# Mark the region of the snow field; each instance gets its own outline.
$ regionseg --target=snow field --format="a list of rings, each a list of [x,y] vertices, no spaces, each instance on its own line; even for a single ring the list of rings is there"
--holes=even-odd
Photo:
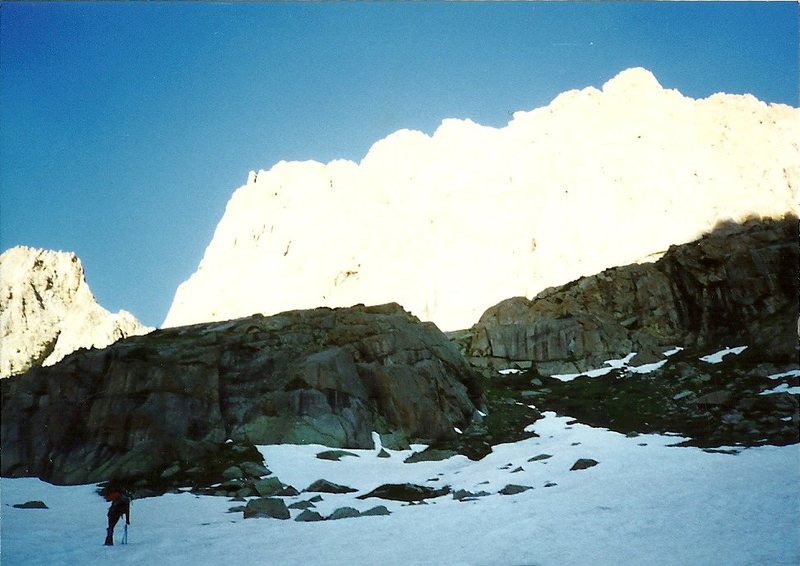
[[[496,447],[491,455],[476,463],[460,455],[441,462],[402,463],[411,451],[391,452],[391,458],[376,458],[376,450],[352,450],[358,457],[345,456],[338,462],[315,458],[325,447],[280,445],[260,448],[275,476],[301,490],[320,478],[359,489],[357,494],[325,495],[315,509],[325,517],[338,507],[350,506],[363,511],[381,504],[389,508],[393,515],[308,523],[270,519],[243,519],[241,513],[226,513],[233,504],[227,498],[174,494],[134,501],[129,546],[102,547],[107,504],[95,493],[95,485],[58,487],[37,480],[2,478],[2,564],[129,564],[269,564],[284,565],[389,564],[491,565],[650,564],[797,564],[800,560],[800,445],[749,448],[732,455],[670,446],[682,438],[668,435],[642,435],[631,438],[548,413],[530,427],[540,436]],[[375,499],[354,499],[381,484],[402,482],[492,493],[473,501],[458,502],[449,495],[418,505]],[[10,505],[36,499],[46,501],[49,510],[17,510]],[[496,491],[511,483],[535,488],[514,496],[499,495]],[[578,458],[594,458],[600,464],[587,470],[569,471]],[[314,494],[304,493],[285,502],[309,499]],[[552,458],[527,462],[538,454],[551,454]]]

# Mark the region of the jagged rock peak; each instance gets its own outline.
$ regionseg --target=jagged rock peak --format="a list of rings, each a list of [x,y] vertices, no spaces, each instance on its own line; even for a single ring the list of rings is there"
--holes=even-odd
[[[777,218],[796,210],[800,173],[800,157],[795,144],[800,132],[800,110],[784,105],[765,104],[751,96],[717,94],[699,101],[662,87],[650,71],[639,68],[623,71],[600,88],[590,87],[563,93],[545,107],[517,112],[505,128],[486,127],[467,120],[445,120],[433,134],[402,129],[375,143],[360,163],[350,161],[278,163],[268,171],[258,171],[233,195],[196,272],[178,288],[163,326],[236,318],[256,312],[271,314],[290,309],[399,302],[421,319],[432,321],[446,330],[471,327],[486,307],[510,296],[534,296],[543,289],[662,253],[671,245],[691,242],[723,220],[740,221],[748,217]]]
[[[143,325],[132,315],[124,310],[114,314],[98,305],[85,279],[83,267],[79,258],[73,253],[18,246],[5,251],[0,257],[0,377],[21,373],[36,365],[52,365],[80,347],[104,347],[123,337],[147,333],[153,329]]]

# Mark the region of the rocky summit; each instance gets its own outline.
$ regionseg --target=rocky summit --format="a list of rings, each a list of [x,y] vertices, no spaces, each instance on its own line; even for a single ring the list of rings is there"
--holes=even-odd
[[[123,311],[113,314],[99,305],[86,282],[81,262],[75,254],[17,246],[0,255],[0,378],[24,372],[33,366],[54,364],[78,348],[104,347],[123,337],[147,333],[153,329],[143,325],[130,313]]]
[[[373,447],[373,432],[380,433],[383,446],[400,447],[411,441],[453,438],[456,427],[466,428],[482,401],[474,372],[444,335],[432,324],[420,322],[396,304],[380,306],[294,311],[268,317],[258,315],[230,321],[159,330],[145,336],[131,337],[100,350],[84,350],[71,354],[56,366],[32,368],[28,373],[2,380],[2,475],[7,476],[37,476],[55,483],[76,483],[177,474],[180,468],[211,458],[227,440],[237,445],[281,443],[319,443],[334,447]]]
[[[246,184],[234,192],[195,273],[177,289],[164,326],[173,326],[302,308],[398,302],[415,315],[448,331],[470,327],[488,306],[512,296],[534,296],[545,288],[596,274],[606,268],[638,262],[673,245],[691,242],[723,220],[743,221],[749,214],[776,218],[795,209],[800,181],[800,153],[797,149],[799,109],[759,101],[752,96],[721,94],[697,100],[662,86],[649,70],[638,68],[625,70],[601,86],[563,92],[547,106],[515,114],[503,128],[486,127],[467,120],[446,119],[432,135],[402,129],[375,143],[361,162],[280,162],[267,171],[250,174]]]

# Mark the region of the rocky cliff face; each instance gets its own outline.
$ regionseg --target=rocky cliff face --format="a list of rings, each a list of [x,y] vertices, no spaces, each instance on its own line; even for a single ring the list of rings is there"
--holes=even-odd
[[[519,297],[506,300],[487,310],[471,331],[460,338],[473,363],[499,367],[533,367],[545,374],[574,372],[602,366],[605,360],[623,357],[634,351],[651,359],[672,346],[689,347],[698,350],[745,345],[759,352],[764,362],[797,362],[798,281],[798,221],[794,216],[778,221],[751,221],[741,225],[723,225],[694,243],[672,247],[658,262],[614,268],[560,287],[544,290],[532,300]]]
[[[29,248],[20,246],[8,250],[0,256],[0,377],[21,373],[33,366],[54,364],[70,353],[81,347],[104,347],[123,337],[147,333],[153,329],[143,325],[125,310],[113,314],[98,305],[85,280],[81,262],[74,254]]]
[[[692,241],[724,219],[740,221],[749,215],[780,217],[796,207],[800,162],[796,141],[800,135],[800,110],[786,106],[766,104],[750,96],[719,94],[697,101],[665,88],[645,69],[629,69],[601,87],[565,92],[547,106],[528,112],[517,112],[507,126],[497,129],[461,120],[445,120],[432,136],[404,129],[376,143],[361,162],[279,163],[269,170],[251,174],[246,185],[235,192],[195,274],[179,287],[164,325],[169,326],[302,308],[397,301],[423,320],[430,320],[446,331],[470,327],[486,307],[510,296],[534,296],[543,289],[661,253],[671,245]]]
[[[199,460],[229,438],[236,443],[317,443],[345,447],[373,447],[372,431],[382,433],[384,444],[391,447],[411,439],[451,438],[470,422],[481,395],[473,372],[446,337],[433,325],[421,323],[395,304],[381,307],[293,311],[267,318],[260,315],[232,321],[155,331],[147,336],[128,338],[105,349],[75,352],[54,367],[41,367],[2,381],[2,475],[35,475],[56,483],[92,482],[113,477],[132,478],[162,473],[166,468]]]

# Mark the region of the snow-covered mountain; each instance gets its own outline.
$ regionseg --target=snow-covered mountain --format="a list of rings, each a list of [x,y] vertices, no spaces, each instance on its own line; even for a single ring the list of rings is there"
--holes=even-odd
[[[145,334],[153,329],[143,325],[131,314],[123,310],[114,315],[99,305],[85,280],[82,264],[75,254],[17,246],[0,255],[0,377],[21,373],[35,365],[52,365],[80,347],[104,347],[125,336]]]
[[[721,221],[740,221],[749,216],[779,217],[798,208],[800,110],[784,105],[766,104],[749,95],[716,94],[698,101],[663,87],[649,71],[639,68],[624,71],[598,89],[592,87],[563,93],[545,107],[516,114],[505,128],[484,127],[467,120],[445,120],[432,136],[403,129],[374,144],[362,162],[280,162],[269,170],[250,174],[247,183],[235,192],[196,272],[178,288],[164,326],[232,318],[259,312],[271,314],[288,309],[398,302],[422,319],[449,330],[471,326],[488,306],[511,296],[533,296],[543,289],[609,268],[654,257],[670,245],[692,241]]]

